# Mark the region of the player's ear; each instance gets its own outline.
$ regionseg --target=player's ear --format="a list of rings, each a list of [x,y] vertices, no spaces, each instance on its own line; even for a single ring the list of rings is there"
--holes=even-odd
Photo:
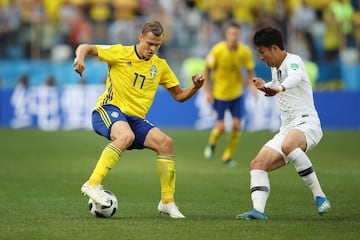
[[[279,50],[281,49],[277,46],[277,45],[274,44],[271,46],[272,50],[276,50],[274,51]]]
[[[141,32],[139,35],[139,41],[142,41],[143,39],[143,34]]]

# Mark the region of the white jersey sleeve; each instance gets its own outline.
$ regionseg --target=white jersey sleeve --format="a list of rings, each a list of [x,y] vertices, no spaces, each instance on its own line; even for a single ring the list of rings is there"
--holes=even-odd
[[[318,120],[318,115],[314,105],[313,97],[313,93],[311,85],[305,65],[301,58],[298,56],[293,54],[287,53],[286,57],[279,68],[271,68],[272,76],[272,85],[278,85],[282,84],[287,89],[283,92],[281,92],[276,95],[278,105],[281,113],[281,117],[283,124],[287,124],[294,120],[295,118],[307,115],[314,117]]]

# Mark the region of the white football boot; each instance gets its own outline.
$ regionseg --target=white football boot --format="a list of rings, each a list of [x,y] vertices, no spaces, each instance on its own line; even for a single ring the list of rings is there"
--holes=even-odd
[[[163,214],[169,215],[172,218],[185,218],[185,216],[180,212],[178,208],[174,202],[166,204],[162,204],[162,203],[161,199],[160,201],[157,208],[160,213]]]
[[[92,199],[95,202],[107,207],[111,205],[111,203],[107,195],[103,190],[103,189],[102,185],[100,185],[88,186],[87,182],[86,181],[81,188],[81,192],[85,195]]]

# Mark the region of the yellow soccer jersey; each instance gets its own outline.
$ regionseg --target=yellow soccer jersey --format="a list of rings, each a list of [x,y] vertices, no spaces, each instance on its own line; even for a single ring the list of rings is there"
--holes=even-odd
[[[243,68],[251,70],[253,69],[255,64],[250,48],[244,44],[239,43],[236,51],[230,51],[225,42],[226,41],[221,41],[214,46],[210,51],[206,59],[206,63],[207,67],[213,70],[212,79],[212,91],[214,98],[221,100],[232,100],[237,98],[242,95],[242,72]]]
[[[166,88],[170,88],[179,85],[179,81],[165,60],[155,55],[147,61],[140,58],[136,51],[136,45],[126,46],[119,44],[115,45],[97,45],[98,55],[100,60],[108,63],[108,76],[106,82],[106,88],[104,92],[99,98],[95,108],[102,105],[111,104],[116,106],[124,113],[133,116],[144,118],[145,117],[153,102],[158,86],[162,85]]]

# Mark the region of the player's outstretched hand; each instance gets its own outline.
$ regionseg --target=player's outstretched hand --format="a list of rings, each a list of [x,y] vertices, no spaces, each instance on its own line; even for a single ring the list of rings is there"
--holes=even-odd
[[[204,76],[202,74],[198,73],[197,73],[193,75],[192,78],[193,83],[196,88],[198,88],[202,87],[202,86],[204,82]]]
[[[74,67],[74,71],[76,71],[80,76],[81,78],[82,76],[82,74],[85,69],[85,65],[83,60],[80,60],[77,56],[74,60],[73,67]]]
[[[255,77],[252,79],[254,84],[256,88],[260,90],[264,87],[265,83],[265,81],[261,78]]]
[[[265,84],[265,81],[261,78],[253,78],[253,82],[257,89],[264,92],[265,94],[265,96],[273,96],[280,92],[279,88],[271,86],[272,85]]]

